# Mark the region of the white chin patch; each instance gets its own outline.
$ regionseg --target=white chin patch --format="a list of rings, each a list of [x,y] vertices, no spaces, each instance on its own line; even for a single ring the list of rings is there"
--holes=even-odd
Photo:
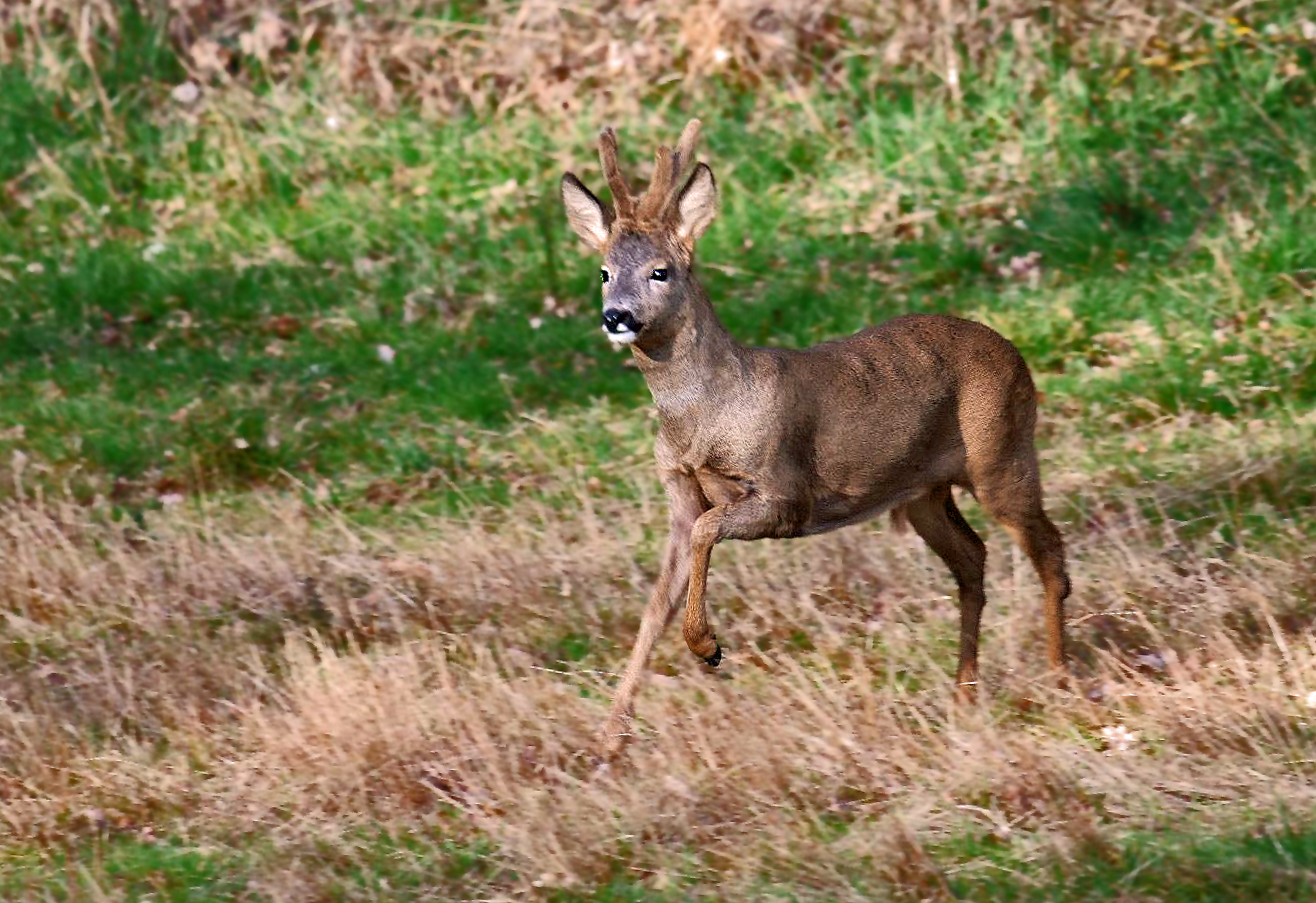
[[[617,346],[627,345],[633,342],[637,337],[637,333],[630,330],[624,330],[617,332],[609,332],[605,326],[603,330],[609,341]]]

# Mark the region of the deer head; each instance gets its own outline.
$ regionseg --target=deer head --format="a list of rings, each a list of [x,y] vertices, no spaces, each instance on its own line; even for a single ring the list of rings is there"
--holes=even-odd
[[[572,172],[564,174],[560,187],[570,226],[585,243],[602,254],[603,329],[609,340],[619,345],[635,343],[642,348],[660,344],[679,329],[693,291],[693,247],[717,213],[717,189],[711,168],[699,162],[687,178],[685,173],[693,159],[701,123],[692,119],[683,130],[675,150],[662,145],[657,151],[653,178],[643,196],[632,195],[618,165],[616,134],[608,127],[599,135],[602,168],[612,194],[613,206],[604,205]]]

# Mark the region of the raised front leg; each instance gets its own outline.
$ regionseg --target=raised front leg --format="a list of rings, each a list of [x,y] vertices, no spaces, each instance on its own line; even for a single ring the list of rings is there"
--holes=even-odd
[[[708,624],[705,596],[707,574],[713,545],[727,539],[753,540],[762,538],[795,536],[806,519],[793,504],[769,500],[752,493],[737,502],[717,506],[702,514],[694,524],[691,537],[691,563],[688,596],[683,626],[683,636],[690,650],[709,665],[716,666],[720,663],[722,652]]]
[[[667,626],[680,601],[686,596],[690,571],[690,539],[693,526],[708,505],[694,478],[673,474],[664,480],[670,507],[670,531],[659,574],[642,618],[640,629],[629,660],[616,691],[610,716],[603,730],[603,751],[608,758],[618,753],[630,735],[634,709],[634,699],[645,673],[648,659],[657,640]]]

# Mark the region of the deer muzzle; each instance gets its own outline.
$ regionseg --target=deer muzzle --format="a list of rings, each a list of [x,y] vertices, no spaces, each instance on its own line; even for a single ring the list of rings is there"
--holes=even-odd
[[[602,313],[602,327],[609,340],[615,344],[628,344],[634,341],[643,327],[641,323],[630,312],[620,308],[609,308]]]

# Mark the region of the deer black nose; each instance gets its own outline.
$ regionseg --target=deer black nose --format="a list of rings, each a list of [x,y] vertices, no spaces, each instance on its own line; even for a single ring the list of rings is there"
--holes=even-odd
[[[642,326],[629,311],[616,308],[611,308],[604,311],[602,315],[603,328],[609,333],[616,334],[627,332],[638,333]]]

